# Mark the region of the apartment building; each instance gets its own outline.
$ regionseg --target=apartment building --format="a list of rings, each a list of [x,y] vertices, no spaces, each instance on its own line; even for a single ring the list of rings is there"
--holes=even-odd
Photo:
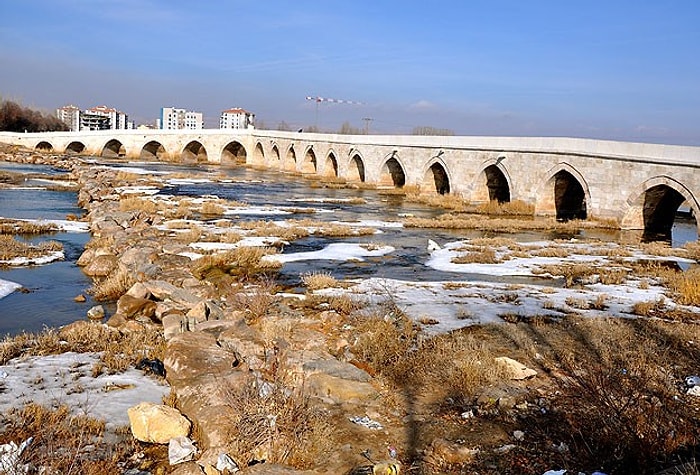
[[[180,109],[171,107],[161,108],[161,114],[158,123],[158,129],[175,130],[183,129],[192,130],[203,129],[203,114],[200,112],[188,111],[184,109]]]
[[[76,106],[72,105],[66,105],[56,110],[56,115],[58,119],[62,121],[68,126],[70,131],[80,131],[80,117],[81,113],[80,109]]]
[[[220,129],[243,129],[254,126],[254,121],[255,115],[252,113],[240,108],[234,108],[222,111],[220,118]]]

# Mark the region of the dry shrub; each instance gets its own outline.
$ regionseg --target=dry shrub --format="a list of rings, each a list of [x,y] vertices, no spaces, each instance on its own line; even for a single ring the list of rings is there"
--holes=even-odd
[[[339,284],[336,278],[327,272],[315,271],[308,273],[302,274],[301,278],[302,282],[307,288],[309,291],[313,291],[328,288],[333,288],[338,287]]]
[[[227,424],[230,429],[230,455],[242,466],[258,462],[286,464],[301,469],[311,468],[317,465],[319,460],[330,452],[334,443],[335,427],[324,412],[297,388],[288,388],[280,378],[274,378],[270,381],[252,380],[247,384],[225,387],[228,403],[234,416]]]
[[[112,273],[102,280],[94,284],[90,291],[96,301],[107,301],[116,300],[123,295],[135,284],[136,280],[126,268],[121,267],[117,267]]]
[[[142,211],[149,214],[153,214],[157,212],[158,208],[157,204],[153,200],[145,198],[139,197],[130,196],[120,199],[119,205],[120,211]]]
[[[19,463],[29,463],[32,473],[59,473],[63,475],[98,475],[108,473],[121,473],[122,469],[118,465],[119,460],[125,460],[133,448],[130,441],[121,438],[118,444],[107,444],[104,439],[105,422],[88,417],[71,415],[69,408],[65,405],[54,409],[31,403],[20,409],[11,410],[7,415],[3,431],[0,435],[0,444],[12,441],[18,443],[32,436],[33,440],[23,454]]]
[[[696,241],[688,242],[683,245],[683,249],[684,247],[688,253],[688,257],[696,261],[700,262],[700,241]]]
[[[361,301],[354,299],[347,295],[340,295],[338,296],[331,296],[328,301],[329,307],[332,310],[342,315],[350,315],[364,306]]]
[[[602,359],[595,362],[579,361],[568,366],[570,378],[562,388],[563,395],[557,402],[558,412],[565,424],[564,429],[571,437],[570,445],[580,455],[586,455],[592,465],[612,473],[646,473],[655,463],[687,448],[696,446],[700,439],[697,429],[698,417],[690,403],[679,397],[667,368],[659,365],[653,352],[645,352],[643,342],[637,342],[640,350],[621,352],[615,355],[605,354]]]
[[[280,299],[275,295],[277,291],[277,286],[272,279],[262,278],[255,286],[236,293],[229,299],[232,310],[240,310],[245,312],[245,319],[250,324],[256,323],[263,317],[268,314],[274,305]]]

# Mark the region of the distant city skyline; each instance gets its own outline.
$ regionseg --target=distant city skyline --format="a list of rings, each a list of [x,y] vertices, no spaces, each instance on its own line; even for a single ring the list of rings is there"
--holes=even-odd
[[[104,104],[126,112],[134,122],[154,124],[162,108],[170,105],[203,112],[205,128],[218,128],[221,111],[240,107],[255,114],[256,125],[274,129],[281,121],[295,128],[317,125],[323,131],[336,131],[346,122],[361,130],[370,122],[372,133],[409,133],[415,127],[427,126],[451,130],[460,135],[562,136],[676,144],[700,145],[700,62],[698,58],[700,5],[696,0],[677,0],[670,4],[636,0],[569,2],[542,0],[445,1],[429,3],[413,1],[268,1],[214,0],[198,3],[181,0],[27,0],[0,3],[0,97],[49,111],[71,103],[83,108]],[[307,100],[306,96],[338,99],[321,103]]]

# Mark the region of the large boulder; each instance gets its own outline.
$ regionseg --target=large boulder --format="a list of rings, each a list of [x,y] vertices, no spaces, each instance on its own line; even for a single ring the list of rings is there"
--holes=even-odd
[[[163,444],[167,443],[174,437],[190,435],[191,423],[178,410],[168,406],[155,404],[147,402],[143,402],[127,410],[133,436],[138,440],[143,442]]]
[[[112,273],[118,267],[118,258],[111,254],[98,254],[83,268],[83,272],[90,277],[105,277]]]
[[[141,317],[149,319],[153,319],[156,311],[156,303],[151,300],[144,298],[134,297],[128,294],[124,294],[119,299],[117,303],[117,313],[123,314],[128,319],[135,319]]]

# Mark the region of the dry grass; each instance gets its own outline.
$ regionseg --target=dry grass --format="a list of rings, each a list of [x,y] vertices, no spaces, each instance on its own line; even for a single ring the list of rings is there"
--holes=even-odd
[[[119,207],[120,211],[141,211],[148,214],[155,214],[158,210],[158,206],[153,200],[146,198],[130,196],[121,198],[119,202]]]
[[[279,297],[276,295],[278,288],[272,279],[263,278],[253,286],[236,292],[226,299],[230,302],[230,308],[233,310],[239,310],[245,312],[245,318],[247,323],[252,324],[256,323],[262,318],[270,313],[274,305],[279,301]]]
[[[455,211],[466,211],[470,205],[468,201],[455,194],[443,194],[445,195],[435,194],[407,193],[406,197],[407,201],[421,203],[429,206],[452,210]]]
[[[282,264],[278,262],[262,259],[266,256],[277,253],[276,249],[268,247],[237,247],[239,248],[209,256],[205,256],[193,262],[191,269],[193,274],[199,279],[206,279],[224,274],[235,276],[243,280],[250,278],[257,275],[264,275],[275,272],[281,268]]]
[[[476,206],[476,213],[498,216],[533,216],[535,208],[534,205],[527,203],[521,200],[516,200],[508,202],[499,203],[499,202],[495,200]]]
[[[131,439],[121,439],[118,444],[107,444],[104,439],[105,431],[105,423],[88,417],[71,415],[69,407],[47,408],[31,402],[20,409],[10,411],[6,416],[3,431],[0,435],[0,444],[12,441],[18,443],[32,436],[32,442],[21,457],[21,463],[29,464],[34,473],[59,473],[63,475],[101,475],[107,473],[122,473],[118,462],[126,460],[134,448]]]
[[[128,269],[121,267],[117,267],[112,273],[102,280],[95,283],[89,291],[97,301],[107,301],[116,300],[128,291],[136,282],[135,277],[129,273]]]
[[[59,330],[47,329],[37,334],[23,333],[0,340],[0,364],[5,364],[11,359],[23,356],[42,356],[67,352],[101,352],[100,361],[93,370],[93,377],[105,372],[112,374],[121,372],[134,365],[143,357],[163,359],[165,348],[165,341],[161,332],[145,327],[139,332],[122,333],[105,325],[87,321],[78,321]]]
[[[261,461],[290,465],[302,469],[317,466],[319,460],[330,453],[334,444],[335,427],[330,421],[326,413],[321,411],[300,390],[287,386],[283,380],[276,376],[276,371],[266,371],[273,373],[270,381],[266,383],[266,391],[262,392],[260,387],[261,381],[252,381],[248,384],[234,387],[225,387],[228,403],[234,415],[227,423],[230,438],[233,442],[229,448],[231,456],[242,466]]]
[[[572,286],[585,283],[590,277],[599,273],[599,269],[593,266],[585,264],[555,264],[551,265],[543,265],[532,273],[536,275],[545,274],[550,274],[556,276],[563,276],[565,279],[565,287],[574,287]]]
[[[409,393],[419,394],[422,388],[440,391],[444,397],[457,397],[462,403],[475,394],[481,387],[493,383],[503,375],[503,370],[494,363],[494,356],[482,340],[458,333],[444,334],[429,338],[422,337],[417,327],[397,310],[393,310],[385,316],[357,317],[354,323],[355,343],[352,348],[352,352],[361,363],[369,367],[373,373],[379,374],[392,386]]]
[[[220,202],[216,201],[206,201],[202,203],[200,210],[203,215],[212,216],[221,216],[226,211],[226,207],[221,204]]]
[[[501,262],[501,260],[497,258],[495,250],[493,248],[485,247],[478,248],[474,247],[465,251],[467,252],[452,258],[451,262],[457,264],[470,264],[474,263],[485,264],[496,264]]]
[[[340,286],[337,279],[327,272],[314,271],[316,272],[305,273],[301,275],[301,280],[304,285],[309,291],[313,291],[328,288],[332,288]]]
[[[38,223],[6,218],[0,218],[0,235],[31,235],[52,233],[57,231],[56,225],[52,224]]]
[[[700,267],[695,266],[684,272],[669,272],[664,277],[665,285],[669,287],[674,294],[675,299],[679,304],[684,305],[700,306]]]
[[[9,260],[23,257],[29,259],[34,259],[46,256],[53,252],[62,251],[63,247],[61,243],[54,241],[48,241],[42,242],[36,245],[20,241],[10,235],[0,234],[0,260]]]
[[[552,218],[524,219],[510,218],[494,218],[486,219],[482,216],[466,214],[447,213],[435,218],[409,218],[404,221],[404,226],[410,228],[441,229],[476,229],[506,233],[514,233],[526,230],[546,230],[560,232],[573,232],[582,229],[591,229],[604,227],[604,223],[591,220],[586,221],[578,220],[573,220],[565,222],[557,222]]]

